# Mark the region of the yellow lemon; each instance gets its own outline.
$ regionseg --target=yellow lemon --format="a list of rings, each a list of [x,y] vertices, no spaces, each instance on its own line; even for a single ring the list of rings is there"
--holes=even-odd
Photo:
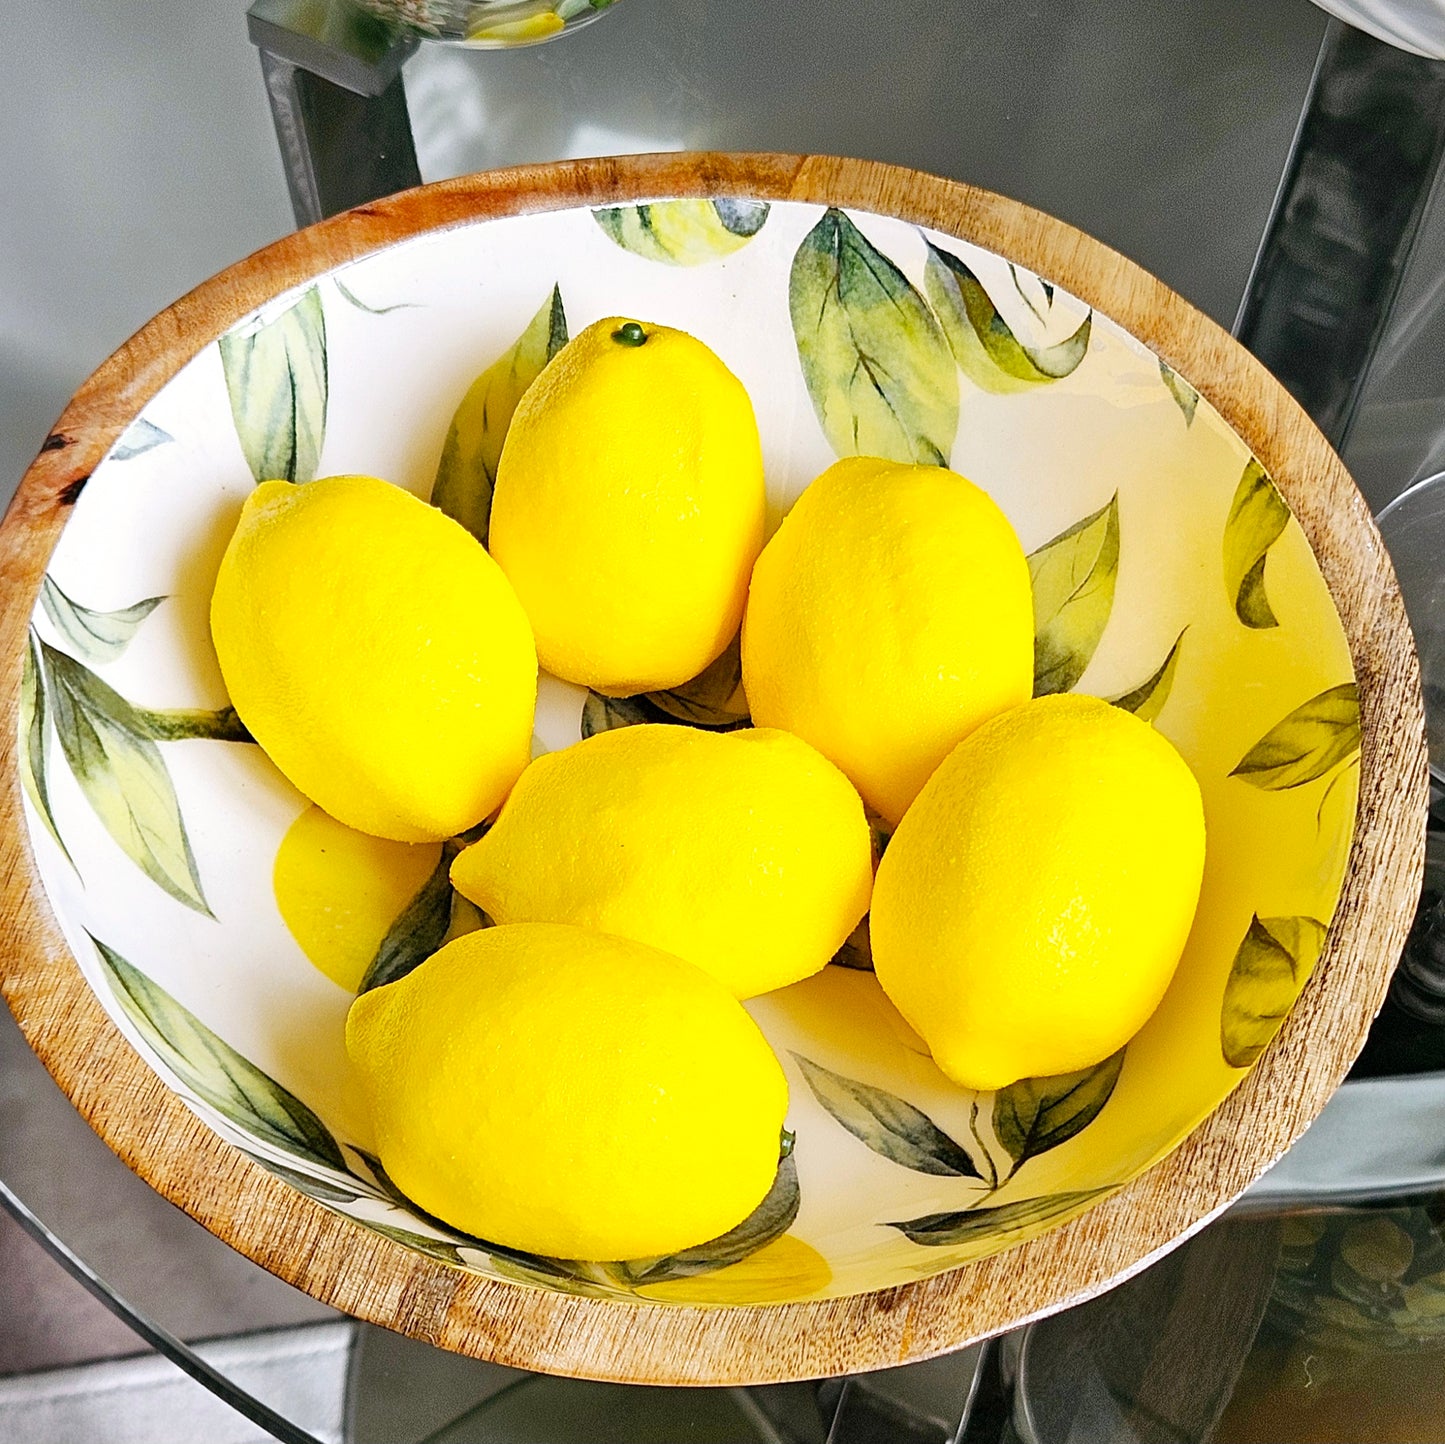
[[[313,804],[299,815],[282,839],[273,866],[273,889],[281,917],[305,955],[320,971],[349,992],[356,992],[390,929],[434,873],[442,857],[442,844],[403,844],[356,831],[341,824]]]
[[[845,777],[814,749],[790,734],[768,729],[713,733],[666,723],[611,730],[536,760],[523,775],[491,830],[454,860],[453,885],[498,922],[565,922],[598,929],[674,953],[708,971],[737,997],[746,998],[796,981],[824,967],[867,909],[872,878],[870,833],[859,797]]]
[[[347,1044],[370,1106],[381,1161],[392,1179],[415,1203],[458,1229],[511,1248],[566,1258],[601,1260],[663,1255],[702,1243],[733,1229],[761,1202],[774,1181],[788,1099],[784,1075],[765,1039],[739,1003],[701,969],[642,944],[562,924],[518,924],[475,932],[448,944],[404,978],[360,996],[347,1017]]]
[[[1028,564],[1012,526],[987,494],[950,470],[850,457],[831,466],[805,490],[761,555],[753,574],[743,634],[742,677],[755,724],[788,729],[811,743],[850,777],[868,804],[894,824],[950,749],[983,720],[1028,698],[1032,692],[1033,614]]]
[[[832,1281],[832,1272],[826,1260],[812,1246],[788,1233],[743,1259],[718,1271],[638,1286],[637,1291],[641,1296],[659,1301],[692,1304],[741,1305],[788,1302],[804,1299],[821,1292]]]
[[[1093,697],[1062,695],[1039,698],[983,724],[953,751],[929,781],[893,835],[878,870],[871,915],[872,951],[878,983],[927,1043],[941,1070],[961,1086],[990,1091],[1025,1077],[1054,1075],[1092,1067],[1124,1045],[1153,1013],[1171,980],[1195,915],[1205,854],[1205,825],[1199,785],[1171,743],[1138,718]]]
[[[211,606],[212,637],[233,705],[260,745],[297,789],[337,819],[364,832],[407,842],[439,840],[476,824],[498,806],[528,761],[536,690],[536,657],[526,617],[501,572],[466,529],[396,486],[365,476],[343,476],[300,485],[265,481],[248,498],[219,570]]]
[[[763,541],[764,491],[760,444],[751,404],[742,385],[706,345],[678,330],[614,318],[591,325],[555,355],[518,404],[502,448],[490,520],[489,545],[531,619],[543,667],[561,678],[617,696],[669,688],[695,677],[723,651],[740,626],[750,570]]]

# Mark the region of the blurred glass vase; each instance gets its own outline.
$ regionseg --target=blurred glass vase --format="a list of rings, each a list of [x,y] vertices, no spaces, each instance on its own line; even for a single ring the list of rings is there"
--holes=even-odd
[[[613,5],[617,0],[352,0],[358,7],[413,34],[483,48],[505,48],[537,44],[580,29]]]
[[[1425,708],[1429,760],[1434,792],[1437,798],[1445,787],[1445,471],[1417,481],[1378,513],[1375,521],[1394,566],[1418,651]]]
[[[1445,0],[1315,0],[1321,7],[1338,18],[1398,48],[1432,59],[1445,59]]]

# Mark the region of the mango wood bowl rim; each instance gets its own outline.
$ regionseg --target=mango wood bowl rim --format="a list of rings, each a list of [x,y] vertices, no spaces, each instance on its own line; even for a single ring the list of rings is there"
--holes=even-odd
[[[1417,658],[1392,569],[1363,499],[1326,440],[1272,376],[1223,330],[1134,263],[1066,224],[997,194],[896,166],[828,156],[671,154],[526,166],[449,180],[360,207],[278,241],[209,280],[151,321],[81,385],[25,477],[0,529],[0,560],[6,580],[0,652],[5,826],[0,988],[29,1042],[68,1096],[112,1150],[162,1194],[249,1258],[330,1306],[434,1344],[502,1364],[567,1375],[664,1385],[769,1383],[887,1367],[940,1354],[1083,1300],[1134,1273],[1205,1225],[1285,1151],[1321,1109],[1359,1051],[1404,942],[1421,881],[1428,786]],[[1139,338],[1193,384],[1252,448],[1299,518],[1341,615],[1357,674],[1363,735],[1358,821],[1335,921],[1316,971],[1284,1027],[1245,1081],[1173,1154],[1087,1213],[1039,1238],[924,1281],[840,1299],[767,1306],[699,1308],[578,1298],[479,1277],[421,1256],[322,1207],[254,1164],[191,1113],[136,1053],[101,1009],[63,940],[39,878],[22,809],[16,726],[25,635],[44,569],[73,502],[121,431],[177,370],[235,322],[283,291],[412,235],[495,217],[667,197],[725,196],[831,205],[886,214],[982,244],[1053,280]]]

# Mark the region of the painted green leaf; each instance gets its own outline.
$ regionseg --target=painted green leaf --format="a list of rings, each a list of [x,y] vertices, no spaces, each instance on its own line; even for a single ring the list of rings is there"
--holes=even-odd
[[[513,1250],[454,1229],[419,1207],[398,1188],[376,1156],[364,1150],[354,1149],[377,1185],[374,1191],[358,1179],[360,1186],[378,1197],[386,1199],[423,1219],[440,1234],[448,1246],[474,1249],[488,1255],[492,1263],[506,1276],[513,1276],[506,1263],[528,1274],[527,1282],[544,1282],[554,1284],[559,1281],[579,1282],[594,1279],[595,1270],[607,1269],[607,1265],[581,1264]],[[422,1241],[435,1246],[438,1240],[393,1226],[383,1226],[381,1230],[401,1242]],[[614,1286],[606,1289],[607,1296],[622,1296]]]
[[[1224,994],[1221,1019],[1221,1046],[1226,1063],[1235,1068],[1247,1068],[1257,1059],[1284,1020],[1311,973],[1322,948],[1327,926],[1312,917],[1301,916],[1262,918],[1254,916],[1233,961]]]
[[[851,1134],[882,1156],[909,1169],[930,1175],[981,1178],[980,1172],[967,1152],[920,1110],[888,1091],[836,1074],[795,1052],[794,1056],[818,1102]]]
[[[871,951],[871,938],[868,915],[866,914],[829,962],[855,970],[873,972],[874,966]]]
[[[801,1203],[795,1162],[790,1156],[781,1159],[772,1187],[762,1202],[742,1223],[718,1238],[684,1251],[657,1259],[628,1261],[617,1266],[618,1275],[633,1285],[650,1284],[712,1272],[738,1262],[784,1235],[796,1218]]]
[[[1199,401],[1199,392],[1180,376],[1161,357],[1158,363],[1162,381],[1184,418],[1186,428],[1192,425]]]
[[[328,395],[327,346],[324,313],[319,290],[313,284],[294,304],[274,318],[222,336],[218,344],[233,418],[242,450],[255,480],[311,481],[316,475],[324,437]]]
[[[149,598],[121,610],[102,612],[77,604],[47,575],[42,581],[41,600],[45,613],[60,635],[86,663],[98,665],[114,661],[123,653],[143,622],[165,598],[161,596]]]
[[[739,635],[734,639],[719,657],[695,678],[672,689],[643,694],[645,698],[669,718],[689,725],[717,730],[730,730],[749,725],[748,702],[743,691]]]
[[[128,857],[171,896],[210,917],[170,775],[141,715],[122,697],[79,662],[41,642],[41,663],[48,680],[56,732],[64,754],[81,790],[103,826]]]
[[[320,1202],[337,1205],[347,1205],[355,1203],[359,1198],[371,1196],[370,1192],[346,1188],[331,1181],[321,1179],[246,1150],[242,1150],[254,1162],[299,1191]]]
[[[458,937],[495,926],[494,920],[474,903],[452,889],[449,904],[449,923],[440,943],[444,945]]]
[[[644,697],[613,698],[590,690],[584,702],[579,730],[583,739],[602,732],[628,726],[671,720]]]
[[[122,435],[108,458],[113,461],[124,461],[132,459],[156,447],[174,441],[169,434],[143,417],[132,423]]]
[[[1013,1162],[1013,1172],[1024,1163],[1067,1142],[1089,1125],[1099,1114],[1112,1095],[1124,1062],[1123,1048],[1094,1067],[1062,1075],[1021,1080],[995,1092],[991,1120],[994,1134]]]
[[[580,1267],[570,1270],[542,1265],[490,1248],[486,1251],[491,1268],[502,1277],[525,1285],[555,1288],[560,1283],[564,1283],[567,1294],[597,1299],[626,1300],[630,1298],[630,1290],[602,1283]]]
[[[477,377],[459,404],[445,440],[431,494],[432,503],[486,543],[498,461],[517,404],[547,363],[568,342],[567,326],[560,289],[556,286],[513,345]]]
[[[1029,293],[1024,284],[1023,276],[1032,276],[1032,273],[1023,270],[1014,263],[1009,261],[1008,269],[1015,291],[1041,325],[1046,323],[1045,311],[1052,308],[1054,289],[1050,284],[1037,277],[1032,277],[1042,289],[1045,297],[1045,309],[1041,310]]]
[[[893,825],[865,804],[865,817],[869,824],[875,870],[885,853],[892,836]]]
[[[1357,685],[1353,681],[1325,690],[1293,710],[1252,747],[1229,774],[1263,790],[1285,790],[1317,781],[1360,749],[1361,741]]]
[[[68,862],[74,864],[57,828],[49,798],[50,744],[51,733],[46,692],[35,635],[31,633],[22,665],[19,719],[18,758],[23,788],[33,807]]]
[[[406,976],[441,946],[451,925],[453,891],[450,880],[450,866],[456,855],[455,846],[444,846],[436,868],[388,931],[364,974],[359,991],[363,993]]]
[[[618,698],[591,691],[584,702],[581,720],[581,737],[586,738],[600,732],[641,724],[679,724],[720,732],[733,731],[750,725],[746,698],[742,689],[739,639],[735,638],[726,650],[697,677],[672,689]]]
[[[822,429],[838,456],[873,455],[901,462],[947,465],[958,426],[958,380],[947,342],[931,310],[899,268],[877,250],[842,211],[831,207],[800,245],[792,265],[789,290],[791,318],[803,375]]]
[[[601,228],[618,246],[646,259],[669,264],[691,266],[715,260],[737,251],[762,229],[770,209],[766,202],[724,198],[720,199],[681,199],[597,209],[592,214]]]
[[[51,724],[34,632],[31,632],[20,668],[20,729],[19,746],[20,780],[30,803],[68,862],[74,868],[75,862],[61,838],[51,806]]]
[[[886,1225],[899,1230],[914,1243],[931,1247],[969,1243],[1016,1233],[1043,1223],[1061,1221],[1111,1189],[1101,1188],[1041,1196],[989,1207],[931,1214]]]
[[[232,1048],[166,992],[99,939],[92,938],[120,1007],[178,1080],[231,1123],[262,1142],[303,1159],[344,1172],[348,1169],[334,1137],[311,1109]]]
[[[1020,340],[1000,314],[980,280],[962,260],[929,242],[924,287],[941,321],[948,343],[961,370],[979,388],[997,394],[1010,394],[1061,379],[1074,372],[1087,353],[1092,323],[1091,311],[1071,336],[1047,347],[1032,346]]]
[[[371,1175],[376,1188],[367,1190],[377,1197],[387,1199],[404,1208],[413,1209],[417,1207],[406,1197],[392,1180],[377,1156],[354,1145],[349,1145],[361,1160]]]
[[[357,1153],[373,1176],[383,1196],[425,1219],[444,1236],[441,1241],[394,1225],[367,1224],[393,1239],[451,1262],[463,1263],[458,1253],[453,1258],[444,1251],[465,1247],[485,1253],[500,1275],[536,1285],[565,1282],[570,1290],[594,1297],[624,1298],[635,1285],[709,1273],[741,1260],[784,1234],[797,1216],[800,1200],[795,1164],[790,1157],[782,1159],[769,1194],[747,1219],[721,1237],[674,1255],[618,1262],[594,1263],[547,1257],[518,1251],[457,1231],[418,1208],[392,1183],[379,1159],[358,1148]]]
[[[711,199],[710,203],[720,223],[733,235],[749,239],[758,233],[766,222],[770,209],[769,203],[744,198],[716,197]]]
[[[466,1264],[455,1244],[391,1224],[367,1220],[365,1226],[387,1238],[435,1260],[454,1267],[465,1268]]]
[[[1105,505],[1033,552],[1028,559],[1033,588],[1035,621],[1034,696],[1070,691],[1078,683],[1097,649],[1112,610],[1119,562],[1120,538],[1117,494]]]
[[[331,278],[338,293],[353,308],[374,316],[383,316],[402,309],[416,309],[418,304],[413,302],[399,302],[382,306],[373,306],[360,299],[342,282],[339,276],[333,275]]]
[[[1223,568],[1226,591],[1240,621],[1252,629],[1268,629],[1279,625],[1265,593],[1264,576],[1268,551],[1284,530],[1291,516],[1288,505],[1258,462],[1251,457],[1240,479],[1226,523],[1223,544]]]
[[[1179,634],[1159,668],[1141,685],[1122,695],[1109,699],[1112,705],[1133,713],[1142,720],[1152,722],[1162,710],[1170,693],[1177,668],[1183,636],[1187,630],[1186,626]]]
[[[553,1287],[564,1283],[566,1292],[587,1297],[626,1300],[634,1296],[631,1282],[623,1275],[624,1265],[608,1262],[576,1261],[526,1253],[477,1240],[472,1246],[482,1249],[498,1273],[521,1282]]]
[[[133,721],[140,734],[155,741],[208,740],[254,743],[254,739],[232,706],[215,709],[154,709],[137,707],[132,704]]]

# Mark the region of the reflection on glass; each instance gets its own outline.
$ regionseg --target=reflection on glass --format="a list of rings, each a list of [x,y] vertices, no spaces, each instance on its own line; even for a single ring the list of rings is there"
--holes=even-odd
[[[1445,1203],[1438,1201],[1410,1207],[1335,1210],[1283,1220],[1279,1266],[1268,1311],[1233,1398],[1214,1437],[1214,1444],[1308,1444],[1343,1441],[1353,1444],[1402,1444],[1445,1437],[1445,1399],[1439,1386],[1445,1357]]]
[[[361,9],[422,36],[466,43],[481,48],[499,48],[537,44],[584,26],[612,5],[616,0],[353,0]]]
[[[1431,774],[1437,786],[1445,785],[1445,472],[1418,481],[1381,511],[1376,521],[1395,568],[1419,652],[1424,694]]]
[[[351,1444],[600,1444],[824,1444],[827,1428],[815,1386],[809,1383],[743,1388],[661,1387],[615,1384],[540,1375],[471,1359],[370,1325],[359,1325],[350,1365],[344,1438]],[[946,1433],[929,1444],[943,1444]]]

